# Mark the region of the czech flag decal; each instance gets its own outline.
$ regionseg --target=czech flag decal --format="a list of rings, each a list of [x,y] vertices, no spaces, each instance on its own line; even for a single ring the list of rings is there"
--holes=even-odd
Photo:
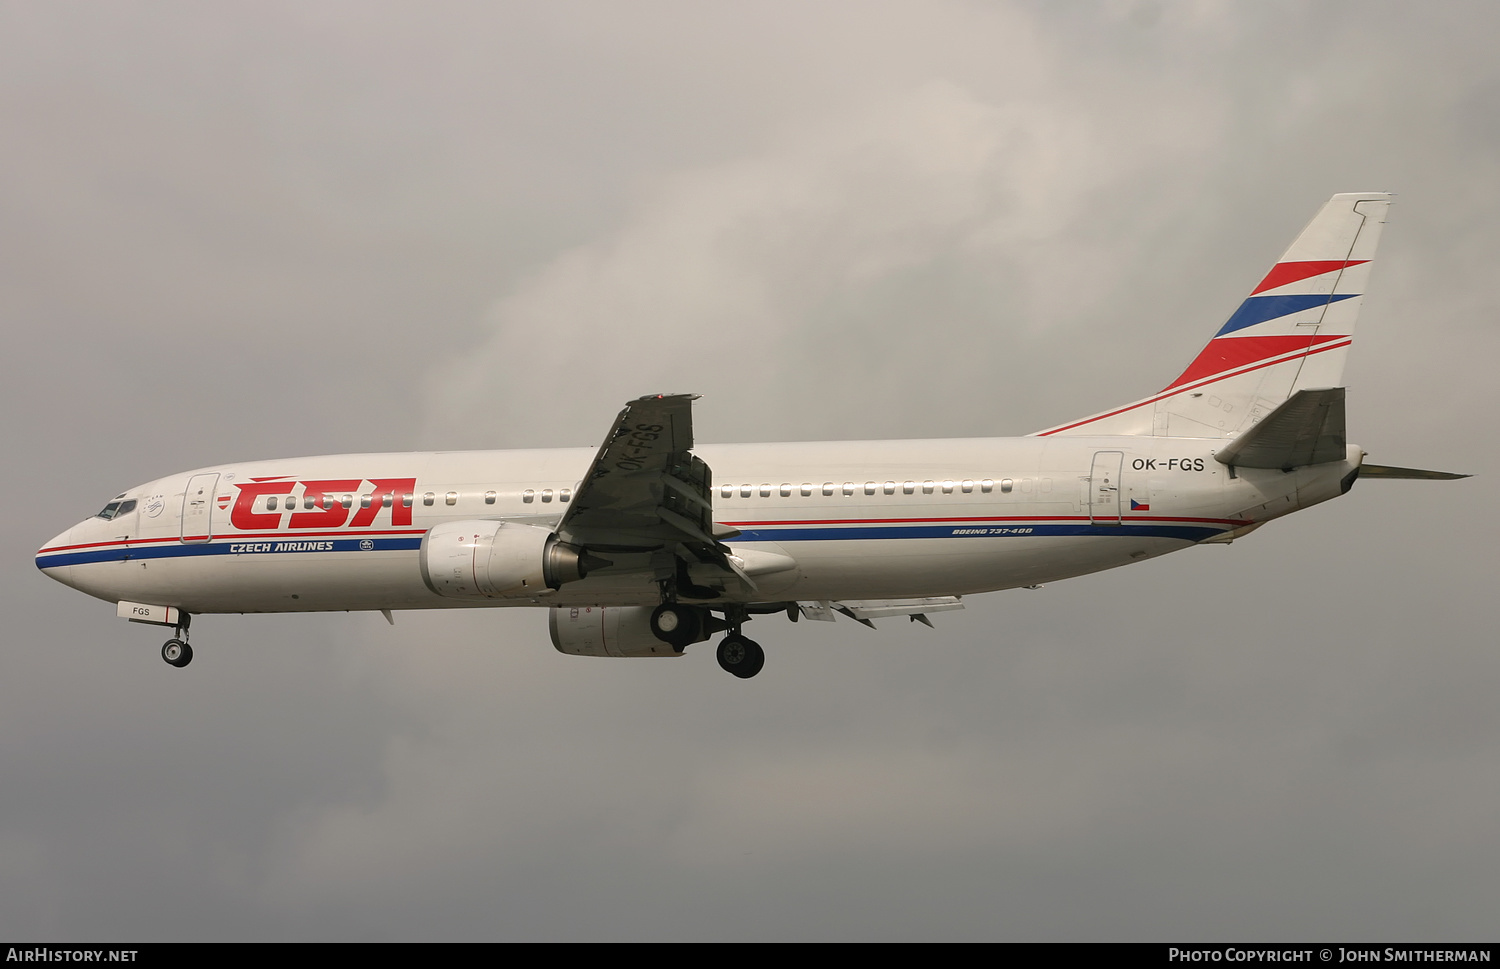
[[[1148,502],[1142,502],[1135,499],[1131,499],[1130,504],[1130,510],[1133,512],[1146,512],[1150,510],[1150,506]]]

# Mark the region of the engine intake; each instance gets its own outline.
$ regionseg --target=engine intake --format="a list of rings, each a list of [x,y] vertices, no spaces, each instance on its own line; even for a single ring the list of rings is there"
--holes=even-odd
[[[583,550],[563,543],[546,528],[511,522],[474,520],[442,523],[428,530],[421,543],[419,557],[423,581],[433,593],[446,597],[466,599],[524,598],[542,595],[585,577],[590,568],[606,563],[591,557]]]

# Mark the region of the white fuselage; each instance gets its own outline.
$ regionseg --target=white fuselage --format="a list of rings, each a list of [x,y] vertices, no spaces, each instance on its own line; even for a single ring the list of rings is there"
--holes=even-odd
[[[758,575],[753,601],[888,599],[960,595],[1038,584],[1127,564],[1231,533],[1338,495],[1363,453],[1351,446],[1347,460],[1292,471],[1229,469],[1212,458],[1222,441],[1129,436],[723,445],[696,448],[713,472],[713,520],[741,534],[724,539],[754,575],[757,561],[793,562]],[[125,492],[135,508],[113,519],[89,518],[55,538],[38,552],[38,567],[60,581],[105,600],[153,603],[195,614],[432,608],[481,605],[655,605],[661,594],[649,572],[604,570],[540,595],[479,601],[444,598],[423,583],[418,552],[427,529],[446,521],[495,519],[554,527],[590,464],[594,448],[548,450],[338,455],[262,461],[208,468],[160,479]],[[618,562],[630,556],[604,551],[602,557]]]

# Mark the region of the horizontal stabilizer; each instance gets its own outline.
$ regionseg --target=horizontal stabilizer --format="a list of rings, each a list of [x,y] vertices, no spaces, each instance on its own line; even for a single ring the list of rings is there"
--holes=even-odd
[[[1229,466],[1288,470],[1298,467],[1344,460],[1347,450],[1345,419],[1345,388],[1333,388],[1298,391],[1225,447],[1215,454],[1216,460]]]
[[[1430,470],[1363,464],[1359,471],[1359,478],[1374,478],[1424,480],[1455,480],[1469,477],[1472,475]]]

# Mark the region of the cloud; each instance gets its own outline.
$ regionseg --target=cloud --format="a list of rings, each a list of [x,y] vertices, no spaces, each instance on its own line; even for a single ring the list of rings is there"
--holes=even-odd
[[[795,132],[751,157],[668,175],[646,191],[631,220],[607,236],[563,253],[501,298],[490,312],[483,344],[430,374],[429,439],[451,440],[455,421],[493,420],[509,444],[556,443],[559,427],[592,443],[621,402],[644,393],[691,391],[731,396],[736,412],[714,430],[739,437],[795,426],[799,436],[836,435],[855,413],[905,399],[904,386],[978,377],[986,365],[964,351],[1007,322],[1017,332],[1090,304],[1108,284],[1108,272],[1078,278],[1075,267],[1088,253],[1061,258],[1049,241],[1085,215],[1098,193],[1118,176],[1097,150],[1088,118],[1037,103],[989,104],[957,83],[934,81],[819,129]],[[984,304],[978,311],[958,305],[967,296]]]

